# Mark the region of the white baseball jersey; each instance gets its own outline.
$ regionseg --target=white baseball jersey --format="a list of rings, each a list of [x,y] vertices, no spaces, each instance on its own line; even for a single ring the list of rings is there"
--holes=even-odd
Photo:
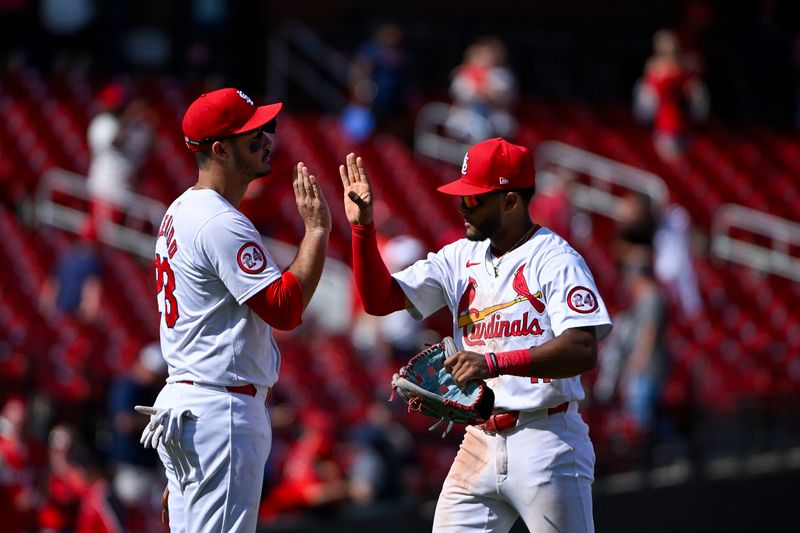
[[[161,347],[169,368],[168,383],[186,380],[215,385],[233,386],[251,384],[271,387],[277,380],[280,362],[280,354],[272,334],[272,328],[260,318],[245,304],[246,300],[281,276],[280,270],[264,248],[259,233],[245,216],[215,191],[208,189],[195,190],[189,189],[173,202],[163,219],[156,244],[156,269],[158,309],[161,315],[160,331]]]
[[[453,335],[457,348],[482,353],[525,349],[545,343],[569,328],[596,326],[598,341],[607,336],[611,329],[611,320],[585,260],[563,239],[547,228],[539,228],[528,241],[497,259],[491,254],[489,239],[478,242],[462,239],[451,244],[393,275],[414,307],[410,311],[415,318],[425,318],[446,304],[454,316]],[[541,379],[503,375],[486,381],[495,393],[495,407],[504,410],[533,410],[556,406],[568,401],[583,399],[584,393],[578,376],[560,379]]]

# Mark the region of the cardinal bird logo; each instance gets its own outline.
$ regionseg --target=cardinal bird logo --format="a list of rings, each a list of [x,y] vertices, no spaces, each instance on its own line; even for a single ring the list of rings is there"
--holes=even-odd
[[[474,278],[470,277],[468,281],[467,287],[460,300],[457,309],[457,315],[461,316],[469,311],[470,306],[475,298],[476,294],[477,283]]]
[[[523,274],[524,264],[522,264],[515,273],[512,286],[517,294],[527,299],[533,308],[540,314],[544,312],[545,308],[545,304],[536,297],[541,297],[541,292],[537,291],[536,295],[531,294],[526,280]]]
[[[474,278],[470,277],[467,286],[460,300],[457,308],[458,326],[463,328],[483,321],[498,311],[526,301],[540,314],[544,313],[546,305],[540,299],[542,295],[541,291],[531,294],[523,273],[524,264],[515,273],[512,285],[518,296],[510,301],[504,302],[481,309],[471,307],[476,295],[478,285]]]
[[[487,339],[529,336],[541,336],[544,332],[539,323],[539,318],[526,309],[519,317],[519,313],[505,317],[498,311],[526,302],[530,304],[538,314],[542,314],[545,309],[545,304],[539,299],[543,296],[541,291],[531,294],[523,273],[524,265],[516,271],[512,285],[517,296],[510,300],[486,307],[475,306],[478,286],[474,278],[470,278],[457,306],[457,326],[462,329],[463,341],[466,346],[485,346]]]

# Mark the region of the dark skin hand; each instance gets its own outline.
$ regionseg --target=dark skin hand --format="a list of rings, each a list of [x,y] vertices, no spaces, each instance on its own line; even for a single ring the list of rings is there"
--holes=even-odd
[[[597,341],[594,327],[570,328],[554,339],[529,350],[531,354],[531,376],[542,378],[562,378],[575,376],[595,368],[597,356]],[[444,361],[444,368],[451,373],[456,384],[461,388],[469,381],[491,378],[485,354],[469,351],[461,351]]]

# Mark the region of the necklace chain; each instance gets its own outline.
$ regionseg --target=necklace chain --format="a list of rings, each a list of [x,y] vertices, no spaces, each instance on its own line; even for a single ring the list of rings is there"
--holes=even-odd
[[[535,228],[535,226],[526,231],[519,240],[501,255],[497,257],[497,262],[495,263],[491,256],[491,245],[489,251],[490,256],[490,260],[493,269],[495,278],[499,278],[499,268],[501,263],[503,259],[508,253],[512,251],[518,247],[529,238],[530,234]]]

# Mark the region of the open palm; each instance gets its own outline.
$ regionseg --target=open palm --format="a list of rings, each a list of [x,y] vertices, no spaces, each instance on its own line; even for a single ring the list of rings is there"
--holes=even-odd
[[[346,158],[346,164],[340,165],[339,169],[344,191],[344,203],[346,215],[351,224],[367,225],[373,221],[373,199],[368,176],[361,157],[356,157],[354,153],[349,153]]]

